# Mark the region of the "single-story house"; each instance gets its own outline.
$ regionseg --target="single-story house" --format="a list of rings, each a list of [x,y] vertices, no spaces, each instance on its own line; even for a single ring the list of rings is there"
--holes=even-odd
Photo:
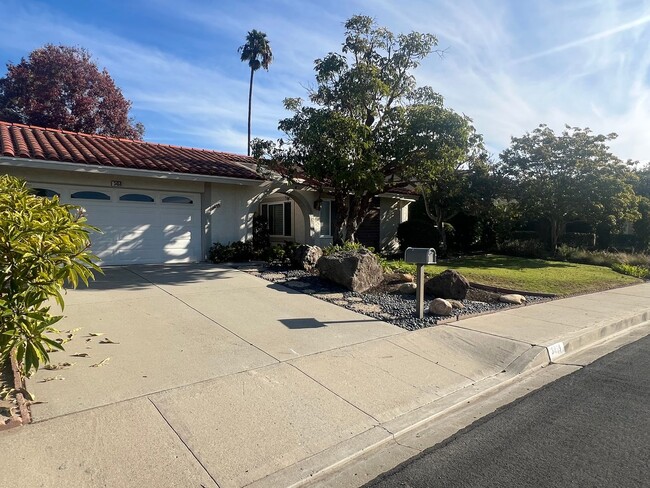
[[[290,185],[284,180],[263,175],[257,168],[257,160],[242,155],[36,127],[0,121],[0,172],[23,178],[42,196],[58,195],[62,202],[78,205],[85,209],[89,223],[101,229],[102,233],[91,235],[92,249],[104,265],[198,262],[204,260],[213,242],[227,243],[251,239],[253,215],[264,214],[268,219],[272,241],[279,242],[289,241],[325,246],[332,243],[332,200],[307,186]],[[389,251],[395,246],[397,226],[408,218],[408,205],[415,199],[409,194],[389,193],[379,195],[360,233],[378,249]]]

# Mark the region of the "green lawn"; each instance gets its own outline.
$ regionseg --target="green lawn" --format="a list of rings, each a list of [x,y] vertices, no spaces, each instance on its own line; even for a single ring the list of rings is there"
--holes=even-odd
[[[449,260],[424,268],[427,274],[435,275],[447,269],[457,270],[470,281],[497,287],[542,293],[549,293],[562,296],[599,291],[629,284],[641,283],[642,280],[617,273],[609,268],[598,266],[495,255],[481,255]],[[415,265],[407,264],[402,261],[389,261],[390,266],[414,273]]]

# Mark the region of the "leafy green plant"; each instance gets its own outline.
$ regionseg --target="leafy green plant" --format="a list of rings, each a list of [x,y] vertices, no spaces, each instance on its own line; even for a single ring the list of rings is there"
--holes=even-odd
[[[13,352],[26,374],[38,369],[41,364],[49,362],[49,352],[56,349],[63,350],[62,344],[47,336],[51,332],[57,332],[54,326],[63,316],[50,315],[50,307],[45,304],[52,297],[63,311],[64,301],[61,291],[65,283],[77,288],[80,280],[88,285],[88,280],[94,277],[93,271],[102,271],[94,262],[96,258],[88,251],[90,243],[89,232],[98,230],[88,224],[79,207],[61,204],[57,197],[50,199],[35,196],[21,180],[5,175],[0,178],[0,360],[5,360]]]
[[[642,279],[647,279],[650,275],[650,268],[646,267],[627,264],[623,264],[615,263],[610,267],[615,271],[627,275]]]
[[[366,250],[372,252],[375,250],[367,248],[360,243],[351,241],[347,241],[340,245],[331,245],[323,248],[323,255],[327,256],[332,254],[344,252],[345,253],[354,252],[358,252]]]
[[[208,259],[214,263],[247,261],[256,257],[253,244],[251,241],[241,242],[243,241],[237,241],[226,245],[219,243],[214,243],[210,248],[208,252]]]
[[[268,225],[268,221],[266,217],[262,215],[257,215],[253,217],[253,235],[252,239],[253,247],[255,251],[262,251],[270,246],[270,233]]]
[[[273,245],[275,246],[270,246],[263,250],[261,255],[263,260],[271,264],[280,264],[284,263],[285,257],[288,256],[284,246],[278,245]]]

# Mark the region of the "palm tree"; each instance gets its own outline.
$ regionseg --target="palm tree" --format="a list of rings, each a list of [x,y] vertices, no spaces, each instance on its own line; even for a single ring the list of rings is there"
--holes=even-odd
[[[237,49],[241,56],[241,62],[248,62],[250,69],[249,101],[248,108],[248,140],[247,153],[250,157],[251,141],[251,118],[252,96],[254,72],[262,67],[267,71],[273,57],[270,45],[265,33],[253,29],[249,31],[246,37],[246,43]]]

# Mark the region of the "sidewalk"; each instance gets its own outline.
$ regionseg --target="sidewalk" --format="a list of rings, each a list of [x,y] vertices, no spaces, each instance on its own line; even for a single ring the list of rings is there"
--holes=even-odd
[[[5,484],[52,487],[290,486],[310,481],[329,468],[405,434],[453,406],[505,383],[525,372],[549,364],[549,354],[559,357],[620,331],[650,321],[650,283],[518,308],[413,332],[409,332],[294,291],[271,288],[267,282],[224,266],[113,268],[89,290],[69,291],[63,328],[84,327],[54,360],[76,362],[73,367],[59,371],[40,371],[27,386],[43,404],[31,406],[35,424],[0,433]],[[120,344],[99,344],[106,337]],[[87,351],[88,358],[69,357]],[[42,381],[59,375],[63,380]],[[102,366],[92,367],[110,357]]]

